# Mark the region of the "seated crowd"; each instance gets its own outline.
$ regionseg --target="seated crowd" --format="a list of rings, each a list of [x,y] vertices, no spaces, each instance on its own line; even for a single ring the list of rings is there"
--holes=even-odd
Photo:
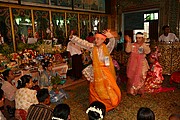
[[[1,120],[54,120],[69,120],[71,119],[70,114],[70,107],[66,104],[61,103],[56,105],[54,109],[53,109],[49,106],[51,102],[50,99],[50,92],[45,88],[34,90],[32,88],[33,84],[31,75],[24,75],[18,80],[17,91],[14,84],[10,84],[13,78],[14,78],[11,70],[8,70],[3,73],[5,80],[6,81],[3,81],[7,84],[3,84],[0,90],[0,116]],[[93,101],[87,109],[86,112],[87,115],[89,120],[102,120],[105,118],[106,108],[104,104],[98,101]],[[138,110],[137,115],[137,120],[155,120],[155,115],[153,111],[149,108],[142,107]],[[169,120],[179,120],[180,117],[179,114],[172,114],[169,118]],[[8,91],[11,89],[13,91]]]
[[[64,101],[61,99],[67,98],[67,94],[62,90],[60,88],[58,92],[57,93],[58,88],[56,88],[56,93],[52,91],[55,91],[55,89],[50,90],[47,88],[43,86],[39,86],[36,80],[34,83],[32,76],[27,74],[24,75],[20,77],[20,78],[16,83],[15,79],[15,75],[11,69],[7,69],[2,72],[2,73],[0,77],[1,79],[1,87],[0,91],[1,93],[0,97],[1,97],[0,101],[1,105],[0,107],[2,112],[0,112],[0,120],[41,120],[39,119],[47,120],[51,120],[53,116],[53,109],[49,107],[50,103],[52,102],[56,102],[56,104],[60,104]],[[54,101],[55,100],[51,97],[58,97],[58,100]],[[56,118],[58,117],[57,115]]]

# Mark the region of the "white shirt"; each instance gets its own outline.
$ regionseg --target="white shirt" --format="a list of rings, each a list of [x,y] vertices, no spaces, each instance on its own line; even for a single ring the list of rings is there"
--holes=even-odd
[[[76,54],[80,55],[81,53],[82,55],[81,48],[80,47],[76,45],[72,42],[70,41],[67,46],[67,51],[69,51],[71,55],[72,56]]]
[[[159,42],[166,42],[167,43],[172,42],[179,41],[179,40],[174,33],[168,33],[168,36],[165,36],[163,33],[159,38]]]

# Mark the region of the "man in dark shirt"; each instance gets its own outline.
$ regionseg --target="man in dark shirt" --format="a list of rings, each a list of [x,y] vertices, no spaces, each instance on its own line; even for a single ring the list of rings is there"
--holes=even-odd
[[[36,97],[37,95],[37,98],[39,102],[39,104],[35,104],[31,105],[29,109],[28,110],[27,120],[51,120],[52,118],[52,114],[53,110],[48,106],[50,103],[50,97],[49,93],[47,89],[42,89],[38,91]]]

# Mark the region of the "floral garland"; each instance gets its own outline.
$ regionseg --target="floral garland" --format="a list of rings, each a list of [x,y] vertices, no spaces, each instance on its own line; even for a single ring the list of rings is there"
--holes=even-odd
[[[90,107],[86,110],[86,114],[90,113],[89,112],[89,111],[93,111],[99,113],[100,117],[100,119],[103,119],[102,110],[98,108],[97,109],[94,105],[94,107]]]
[[[65,120],[60,118],[54,117],[52,117],[52,120]]]

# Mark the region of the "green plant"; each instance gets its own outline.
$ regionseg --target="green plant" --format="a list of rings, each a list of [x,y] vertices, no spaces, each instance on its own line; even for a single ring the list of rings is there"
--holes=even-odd
[[[54,85],[62,85],[67,81],[65,80],[60,78],[60,76],[56,75],[58,76],[52,76],[51,80],[51,84]]]
[[[43,43],[43,41],[39,40],[37,40],[39,41],[33,44],[27,44],[22,42],[18,42],[17,45],[17,51],[23,51],[25,49],[29,49],[36,50],[37,49],[39,45]]]
[[[0,48],[0,53],[1,53],[9,59],[11,59],[11,53],[13,53],[13,47],[9,46],[8,44],[5,43],[3,44],[0,45],[1,50]]]
[[[53,85],[57,84],[58,85],[60,83],[61,79],[59,76],[52,76],[51,81],[52,86]]]

